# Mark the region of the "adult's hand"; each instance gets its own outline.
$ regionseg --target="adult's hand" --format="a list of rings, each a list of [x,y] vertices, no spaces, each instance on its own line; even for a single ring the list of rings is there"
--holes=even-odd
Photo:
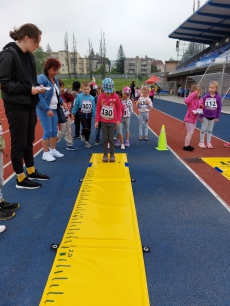
[[[53,111],[51,110],[50,109],[47,113],[47,114],[49,117],[53,117],[54,115]]]

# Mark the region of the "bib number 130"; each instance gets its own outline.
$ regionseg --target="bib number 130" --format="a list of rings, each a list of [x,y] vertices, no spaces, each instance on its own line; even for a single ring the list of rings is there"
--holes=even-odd
[[[101,111],[101,117],[105,119],[110,120],[114,118],[114,115],[113,106],[107,106],[103,105]]]

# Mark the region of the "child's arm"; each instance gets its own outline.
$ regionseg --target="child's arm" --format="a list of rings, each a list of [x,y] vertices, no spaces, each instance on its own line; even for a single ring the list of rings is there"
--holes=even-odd
[[[217,123],[219,121],[221,113],[222,105],[222,101],[220,96],[217,96],[216,100],[217,102],[217,116],[215,120]]]
[[[197,93],[195,90],[194,92],[190,94],[187,98],[185,98],[184,102],[187,104],[189,104],[193,99],[197,97]]]
[[[93,96],[91,96],[92,102],[92,115],[95,119],[96,113],[95,100]]]
[[[101,98],[99,94],[96,107],[96,111],[95,124],[95,128],[99,127],[98,126],[99,120],[100,122],[100,118],[101,106],[102,108],[101,103]]]
[[[74,104],[72,109],[72,113],[75,117],[75,115],[77,112],[79,108],[80,103],[80,99],[79,96],[80,96],[79,94],[75,100],[74,99]]]
[[[121,109],[121,104],[117,95],[116,102],[116,125],[119,125],[120,123]]]
[[[129,100],[129,104],[128,104],[130,116],[133,112],[133,104],[131,100]]]

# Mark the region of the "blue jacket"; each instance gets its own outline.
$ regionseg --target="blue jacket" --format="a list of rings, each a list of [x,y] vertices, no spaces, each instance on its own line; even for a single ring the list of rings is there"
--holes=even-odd
[[[38,108],[46,113],[50,110],[49,106],[53,95],[54,87],[52,83],[49,79],[45,74],[42,74],[37,77],[38,84],[42,85],[45,87],[51,87],[51,89],[50,90],[46,90],[43,94],[39,94],[39,102],[37,106]],[[54,80],[56,84],[59,89],[59,100],[61,104],[65,101],[60,97],[60,91],[59,84],[56,78],[54,78]]]
[[[81,113],[82,103],[83,100],[91,101],[92,103],[92,108],[90,113],[86,114],[82,113],[83,114],[87,117],[92,115],[94,118],[96,114],[95,101],[94,97],[90,95],[86,95],[83,93],[79,93],[74,102],[74,104],[72,109],[72,113],[74,116],[77,112]]]

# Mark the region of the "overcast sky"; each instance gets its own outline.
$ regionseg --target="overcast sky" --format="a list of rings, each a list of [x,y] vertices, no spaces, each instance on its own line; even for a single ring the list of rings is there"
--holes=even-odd
[[[0,28],[0,50],[6,44],[12,40],[9,36],[9,31],[25,23],[34,23],[43,31],[41,46],[45,49],[48,43],[49,43],[53,51],[64,50],[64,39],[65,31],[67,31],[69,36],[69,50],[72,51],[72,44],[73,30],[77,41],[77,50],[82,57],[88,54],[88,39],[92,41],[94,51],[98,53],[100,35],[101,29],[105,34],[105,38],[107,53],[107,57],[111,60],[116,60],[118,48],[121,43],[126,57],[147,56],[164,61],[172,57],[176,59],[176,40],[167,37],[171,33],[193,13],[193,0],[116,0],[112,1],[98,0],[68,0],[64,1],[44,0],[37,1],[31,0],[1,0],[0,13],[1,11]],[[207,0],[200,0],[201,7]]]

